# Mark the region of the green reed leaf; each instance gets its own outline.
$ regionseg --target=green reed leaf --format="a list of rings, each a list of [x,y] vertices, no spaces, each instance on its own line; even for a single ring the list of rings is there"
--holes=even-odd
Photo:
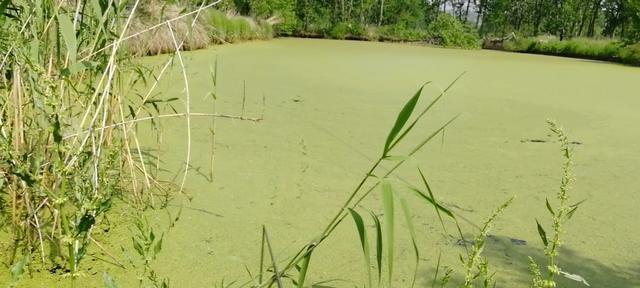
[[[367,272],[368,278],[369,287],[372,287],[372,280],[370,258],[370,252],[367,235],[363,219],[360,214],[359,214],[354,210],[348,207],[348,210],[355,222],[358,232],[360,240],[364,258],[365,258],[365,267]]]
[[[444,207],[438,203],[431,197],[427,195],[419,189],[418,189],[414,187],[408,187],[413,191],[419,196],[425,200],[431,205],[438,211],[440,211],[452,218],[455,218],[454,214],[448,209]]]
[[[380,283],[382,275],[382,270],[383,238],[381,224],[378,217],[373,213],[369,212],[371,215],[375,225],[376,231],[376,259],[378,274],[378,283]]]
[[[413,112],[418,101],[421,95],[424,85],[415,93],[415,95],[408,101],[400,112],[386,140],[383,152],[383,155],[386,156],[389,151],[392,144],[396,137],[401,131]]]
[[[297,285],[298,288],[303,288],[308,270],[308,269],[310,262],[311,257],[313,250],[309,250],[307,255],[303,258],[302,266],[300,268],[299,273],[299,277],[296,285]]]
[[[418,171],[420,175],[424,185],[428,192],[431,200],[433,201],[432,205],[433,205],[440,222],[442,226],[444,231],[446,232],[446,229],[444,225],[444,222],[440,213],[440,209],[438,208],[438,204],[427,180],[420,168],[418,168]]]
[[[419,249],[416,241],[416,235],[412,218],[412,214],[408,205],[404,198],[400,198],[401,205],[403,209],[404,214],[406,223],[407,224],[410,235],[414,250],[415,262],[415,268],[411,286],[414,288],[418,272],[420,256]]]
[[[386,237],[387,247],[387,258],[388,280],[388,287],[391,287],[394,264],[394,232],[395,228],[394,209],[394,198],[392,188],[389,182],[382,182],[382,194],[383,207],[385,218],[384,224]]]

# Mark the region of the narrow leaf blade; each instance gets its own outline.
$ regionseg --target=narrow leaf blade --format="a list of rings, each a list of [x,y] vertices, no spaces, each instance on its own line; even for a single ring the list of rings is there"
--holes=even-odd
[[[538,221],[536,218],[537,229],[540,236],[542,240],[545,247],[549,246],[548,245],[548,241],[545,230],[544,229]]]
[[[382,270],[383,238],[381,224],[378,217],[374,214],[375,213],[370,212],[371,215],[375,225],[376,231],[376,258],[378,274],[378,283],[380,283],[382,275]]]
[[[372,284],[370,256],[370,252],[367,235],[363,219],[359,213],[349,207],[348,210],[354,220],[359,236],[363,253],[365,260],[365,266],[368,277],[369,287],[372,287],[371,283]]]
[[[405,125],[413,112],[418,101],[421,95],[424,85],[415,93],[415,94],[404,106],[400,112],[396,120],[392,129],[387,137],[383,153],[386,156],[390,149],[392,143]]]
[[[392,287],[392,280],[394,264],[394,232],[395,228],[394,209],[394,200],[393,193],[391,185],[387,182],[382,182],[382,192],[383,208],[385,215],[384,223],[387,245],[387,260],[388,282],[388,287]]]
[[[404,198],[400,198],[401,205],[403,209],[404,214],[406,223],[408,227],[414,250],[415,262],[415,268],[411,286],[414,288],[418,272],[420,256],[419,249],[416,241],[416,235],[413,223],[410,209],[405,199]]]

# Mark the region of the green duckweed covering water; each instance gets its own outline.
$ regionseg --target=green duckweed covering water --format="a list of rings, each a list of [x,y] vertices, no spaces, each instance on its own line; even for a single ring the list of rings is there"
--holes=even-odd
[[[218,113],[241,114],[243,86],[246,82],[246,116],[260,116],[265,95],[264,121],[257,123],[225,119],[216,120],[216,162],[213,184],[194,169],[208,175],[211,119],[201,117],[192,119],[192,169],[186,187],[193,200],[185,203],[181,219],[165,236],[163,250],[154,265],[159,275],[170,278],[173,287],[211,287],[216,283],[249,280],[244,265],[254,272],[259,264],[261,225],[266,224],[278,260],[283,260],[319,234],[381,150],[387,133],[402,105],[425,80],[444,87],[463,71],[467,72],[414,135],[414,142],[457,114],[461,115],[439,140],[431,143],[396,173],[405,180],[418,183],[417,166],[429,177],[436,196],[470,221],[462,222],[465,232],[475,233],[472,223],[478,223],[512,194],[517,197],[494,227],[485,252],[497,273],[498,287],[528,287],[530,280],[527,270],[527,256],[544,257],[534,218],[549,222],[544,203],[546,197],[553,198],[560,181],[562,159],[544,120],[551,117],[564,125],[574,143],[576,179],[571,199],[585,201],[568,225],[558,264],[568,272],[580,274],[595,287],[637,287],[640,266],[637,209],[640,204],[640,132],[639,69],[617,65],[551,57],[486,51],[469,51],[394,44],[321,40],[284,39],[224,46],[184,54],[190,80],[192,112],[211,112],[211,89],[210,68],[218,58]],[[332,283],[337,287],[352,287],[366,282],[358,238],[352,222],[346,221],[313,255],[308,283],[338,278],[349,281]],[[442,252],[442,264],[461,270],[457,256],[464,250],[456,244],[453,225],[444,233],[432,208],[402,188],[397,192],[408,200],[413,211],[421,257],[418,287],[431,283],[438,256]],[[179,170],[186,154],[186,120],[162,120],[162,159],[164,168]],[[400,220],[396,238],[396,287],[409,286],[413,270],[413,252],[407,229]],[[101,287],[102,271],[108,271],[124,287],[136,286],[135,269],[124,270],[95,260],[92,268],[75,287]],[[133,251],[121,252],[120,246],[132,251],[127,228],[122,224],[114,229],[112,253],[124,257],[134,257]],[[35,274],[21,283],[29,287],[59,287],[69,280]],[[177,66],[161,89],[168,96],[182,94]],[[379,192],[362,205],[381,213]],[[140,135],[148,134],[146,146],[154,149],[156,136],[141,129]],[[438,91],[435,84],[425,88],[425,100],[434,97]],[[581,287],[576,283],[560,280],[563,287]],[[161,222],[167,218],[162,212],[150,216]],[[144,61],[161,62],[162,55]]]

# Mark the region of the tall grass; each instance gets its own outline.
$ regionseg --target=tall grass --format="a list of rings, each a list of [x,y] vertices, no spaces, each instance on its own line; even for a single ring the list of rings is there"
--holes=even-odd
[[[191,36],[202,12],[215,5],[214,1],[189,12],[167,9],[174,18],[163,20],[140,31],[132,32],[137,16],[151,11],[148,2],[37,0],[0,1],[0,24],[4,30],[0,42],[3,49],[0,55],[0,156],[0,217],[3,230],[10,236],[1,243],[4,264],[10,267],[16,281],[28,265],[39,265],[47,270],[51,267],[59,267],[74,277],[81,273],[83,260],[90,251],[104,249],[94,235],[110,229],[107,217],[116,201],[132,215],[141,215],[146,208],[163,207],[172,196],[183,189],[190,162],[190,138],[187,139],[185,163],[181,183],[172,184],[157,177],[149,162],[151,157],[143,151],[135,129],[139,123],[163,118],[185,118],[190,132],[190,117],[199,116],[247,119],[243,116],[190,112],[188,81],[181,53],[186,45],[194,45]],[[154,32],[168,33],[172,54],[159,72],[152,75],[149,69],[131,62],[131,42]],[[183,113],[161,114],[160,104],[171,102],[154,92],[174,58],[182,70],[185,88],[183,95],[175,95],[186,103]],[[138,225],[139,235],[134,246],[148,262],[159,250],[161,239],[144,225]],[[155,275],[146,269],[143,275],[152,281]],[[141,86],[149,89],[141,91]]]
[[[485,48],[494,49],[503,49],[509,51],[560,56],[626,63],[632,65],[640,65],[640,51],[638,44],[627,45],[626,43],[612,39],[575,38],[562,41],[555,37],[544,36],[535,38],[517,38],[496,44],[489,41],[485,42]]]
[[[252,18],[243,16],[235,15],[229,12],[225,13],[217,10],[211,10],[204,16],[204,22],[210,37],[214,43],[233,43],[241,41],[264,39],[269,39],[273,37],[273,27],[269,22],[262,20],[256,20]]]
[[[171,3],[157,0],[143,1],[138,10],[137,16],[133,19],[131,26],[132,41],[128,41],[126,46],[132,54],[139,56],[169,53],[175,50],[172,39],[172,34],[179,42],[185,42],[180,49],[187,50],[193,50],[205,48],[212,44],[220,44],[261,39],[269,39],[273,37],[273,28],[269,22],[223,12],[213,9],[206,10],[194,21],[193,16],[185,17],[177,17],[185,10],[198,8],[188,6],[179,2]],[[139,33],[170,19],[177,19],[172,22],[172,26],[162,25],[146,33]],[[198,3],[207,3],[201,1]]]

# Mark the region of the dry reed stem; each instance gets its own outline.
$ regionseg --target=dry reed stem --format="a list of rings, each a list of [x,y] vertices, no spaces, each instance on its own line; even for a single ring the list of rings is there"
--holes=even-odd
[[[169,23],[176,21],[193,14],[199,13],[206,9],[215,6],[223,0],[218,0],[214,2],[203,6],[202,6],[196,10],[189,12],[165,21],[138,32],[125,37],[123,37],[104,47],[100,49],[95,51],[89,55],[81,59],[80,61],[84,61],[89,59],[95,55],[113,46],[118,44],[123,41],[125,41],[163,26]]]

